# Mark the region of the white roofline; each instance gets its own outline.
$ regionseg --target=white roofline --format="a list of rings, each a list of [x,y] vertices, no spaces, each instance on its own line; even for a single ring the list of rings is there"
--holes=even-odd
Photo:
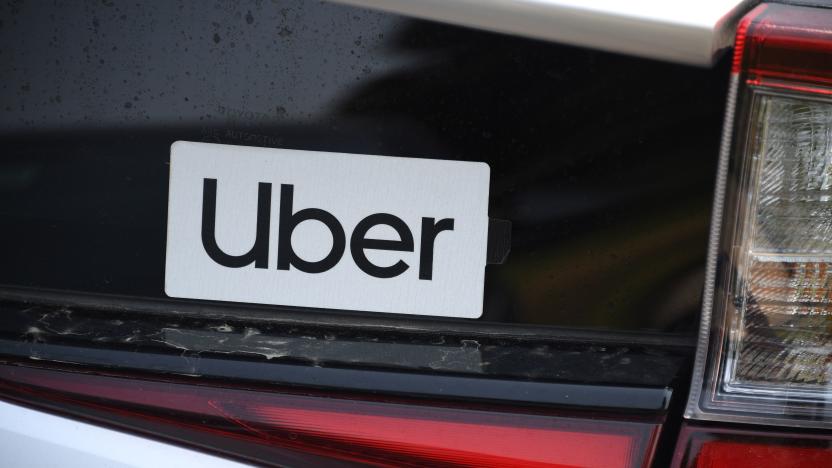
[[[754,0],[471,0],[332,0],[337,2],[381,10],[421,18],[621,53],[668,61],[704,66],[711,66],[720,50],[730,45],[737,17],[755,4]]]

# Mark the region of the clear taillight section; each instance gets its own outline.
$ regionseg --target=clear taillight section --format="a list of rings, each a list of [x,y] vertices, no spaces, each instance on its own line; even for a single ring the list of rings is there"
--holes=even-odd
[[[687,417],[818,427],[832,427],[832,210],[832,10],[778,5],[760,5],[742,20],[738,29],[732,83],[717,190],[708,277],[703,308],[703,323],[691,396],[686,413]]]
[[[736,325],[729,342],[729,353],[724,373],[725,391],[795,395],[799,392],[810,398],[814,392],[823,397],[827,391],[832,375],[832,362],[829,358],[832,344],[832,308],[829,303],[829,290],[832,279],[832,111],[832,103],[769,93],[756,89],[753,93],[748,171],[750,178],[748,203],[735,252],[738,258],[735,282],[729,288],[731,303],[727,304]]]

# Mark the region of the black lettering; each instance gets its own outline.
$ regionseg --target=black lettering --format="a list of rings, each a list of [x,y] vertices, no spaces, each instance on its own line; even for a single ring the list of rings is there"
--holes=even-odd
[[[277,269],[282,270],[289,270],[292,266],[305,273],[320,273],[329,270],[339,262],[344,252],[346,243],[344,230],[336,218],[325,210],[314,208],[309,208],[301,210],[296,213],[292,214],[293,196],[293,184],[281,184],[281,190]],[[294,251],[291,243],[292,233],[295,227],[301,223],[310,220],[315,220],[324,224],[329,230],[333,239],[333,245],[326,257],[319,261],[309,262],[299,257]]]
[[[398,260],[395,264],[385,267],[378,266],[369,261],[364,251],[366,249],[401,251],[412,252],[414,247],[413,236],[405,222],[392,214],[382,213],[376,213],[365,218],[358,223],[351,236],[350,246],[351,254],[357,266],[366,273],[377,278],[390,278],[400,275],[410,267],[404,260]],[[366,239],[366,234],[375,225],[387,225],[393,228],[399,236],[399,240]]]
[[[448,230],[453,232],[454,226],[454,219],[450,218],[442,219],[438,222],[435,222],[435,218],[426,218],[422,218],[421,231],[420,256],[420,264],[419,279],[424,280],[431,280],[432,276],[434,247],[435,238],[440,232]]]
[[[253,246],[247,253],[238,256],[225,253],[219,247],[216,240],[216,212],[217,180],[205,178],[203,182],[203,199],[201,232],[202,242],[206,252],[214,261],[223,266],[231,268],[238,268],[246,266],[254,262],[256,268],[268,268],[270,215],[271,203],[271,183],[259,183],[255,241]]]

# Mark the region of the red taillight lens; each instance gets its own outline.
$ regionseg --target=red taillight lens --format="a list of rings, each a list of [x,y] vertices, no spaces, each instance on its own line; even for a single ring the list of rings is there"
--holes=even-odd
[[[812,468],[832,466],[832,437],[814,434],[794,434],[765,431],[720,429],[691,426],[686,425],[682,430],[673,463],[673,468]]]
[[[647,465],[659,428],[653,423],[592,420],[511,412],[336,398],[245,390],[84,374],[13,366],[0,366],[0,388],[12,396],[32,401],[59,402],[64,409],[87,408],[102,413],[118,414],[121,419],[146,419],[194,432],[206,432],[253,444],[277,447],[349,461],[385,465],[495,466],[634,467]],[[239,449],[225,451],[237,456],[246,457]]]
[[[832,11],[819,9],[794,7],[779,5],[762,5],[747,17],[745,33],[745,37],[738,35],[738,47],[743,47],[736,65],[740,67],[736,72],[744,71],[747,85],[756,86],[765,86],[828,95],[832,90],[826,88],[832,85]]]
[[[825,466],[832,466],[832,451],[827,449],[786,446],[774,444],[748,443],[714,441],[703,443],[695,464],[695,468],[781,468],[785,467],[796,468],[815,468]]]

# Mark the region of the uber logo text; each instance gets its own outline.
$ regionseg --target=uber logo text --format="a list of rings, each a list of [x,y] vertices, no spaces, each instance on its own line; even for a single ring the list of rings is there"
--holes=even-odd
[[[343,226],[333,214],[320,208],[305,208],[293,213],[294,184],[281,184],[279,215],[279,230],[277,242],[277,270],[288,270],[295,268],[306,273],[320,273],[330,270],[340,261],[346,248],[346,236]],[[228,268],[240,268],[254,263],[255,268],[267,269],[269,262],[272,183],[259,182],[258,189],[256,235],[253,245],[249,251],[240,255],[232,255],[225,252],[219,247],[216,238],[217,179],[205,178],[203,182],[203,200],[201,236],[205,252],[217,263]],[[379,278],[392,278],[404,273],[410,266],[401,259],[391,266],[381,266],[373,264],[364,251],[370,249],[409,252],[414,250],[413,234],[406,223],[397,216],[387,213],[375,213],[364,218],[357,224],[350,237],[350,252],[354,262],[364,273]],[[294,250],[291,241],[293,230],[304,221],[317,221],[325,225],[333,239],[332,248],[323,259],[316,261],[303,260]],[[454,218],[437,219],[430,217],[422,217],[419,256],[419,280],[431,280],[433,275],[434,244],[439,233],[453,230]],[[400,239],[394,240],[366,238],[371,228],[384,224],[394,229]]]

